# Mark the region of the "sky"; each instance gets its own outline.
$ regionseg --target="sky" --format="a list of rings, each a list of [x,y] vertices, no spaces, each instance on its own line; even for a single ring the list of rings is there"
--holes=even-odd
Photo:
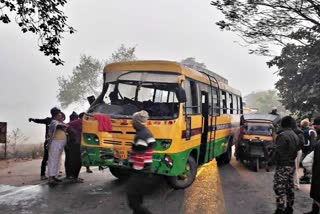
[[[11,24],[0,24],[0,121],[8,123],[9,132],[14,129],[19,128],[25,136],[29,137],[28,142],[35,143],[43,142],[45,126],[27,122],[29,118],[43,118],[50,116],[49,111],[53,106],[61,107],[56,97],[58,92],[57,76],[70,76],[73,68],[79,64],[81,54],[89,55],[99,59],[107,59],[122,43],[128,47],[136,46],[136,54],[139,59],[180,61],[188,57],[194,57],[197,61],[205,63],[207,68],[219,74],[228,79],[231,86],[241,91],[243,96],[255,91],[273,89],[277,78],[273,70],[269,69],[266,64],[269,58],[248,54],[249,47],[240,46],[241,40],[234,32],[221,31],[215,23],[222,18],[221,14],[211,5],[209,0],[163,0],[159,1],[141,0],[137,1],[127,0],[90,1],[80,0],[70,0],[64,10],[68,18],[68,23],[78,31],[71,35],[65,34],[61,48],[61,57],[65,62],[65,66],[54,66],[38,49],[37,37],[32,34],[23,34],[13,20]],[[79,112],[85,110],[86,106],[74,106],[62,110],[69,116],[74,109]]]

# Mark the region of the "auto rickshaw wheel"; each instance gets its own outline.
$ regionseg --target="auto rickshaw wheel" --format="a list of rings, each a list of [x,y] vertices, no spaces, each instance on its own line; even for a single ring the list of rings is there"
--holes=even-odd
[[[254,162],[253,165],[254,171],[257,172],[259,171],[260,167],[260,162],[259,158],[257,158],[252,162]]]

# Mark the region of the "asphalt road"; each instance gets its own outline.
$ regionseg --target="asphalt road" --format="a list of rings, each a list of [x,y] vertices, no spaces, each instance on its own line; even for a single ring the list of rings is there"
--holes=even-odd
[[[193,185],[185,190],[174,190],[166,184],[165,180],[161,177],[156,177],[154,181],[157,185],[151,194],[145,198],[145,204],[154,213],[184,213],[191,214],[195,213],[200,214],[204,213],[231,214],[268,214],[273,213],[275,205],[272,187],[273,172],[267,172],[263,170],[257,173],[249,170],[234,160],[230,164],[219,168],[214,161],[199,168],[197,178]],[[66,182],[53,188],[48,187],[44,182],[33,185],[29,185],[15,186],[3,184],[0,185],[0,213],[54,213],[58,214],[65,213],[88,213],[126,214],[131,212],[126,203],[125,190],[125,183],[121,183],[112,176],[108,169],[101,172],[94,168],[94,173],[90,174],[82,172],[81,177],[85,179],[84,183],[71,184]],[[302,190],[296,191],[295,213],[300,214],[308,210],[312,202],[307,193],[308,186],[302,186]],[[0,178],[0,182],[6,180]]]

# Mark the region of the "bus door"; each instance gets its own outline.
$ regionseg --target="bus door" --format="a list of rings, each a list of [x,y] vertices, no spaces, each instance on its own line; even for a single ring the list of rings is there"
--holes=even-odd
[[[208,119],[209,114],[208,93],[204,91],[201,91],[201,103],[202,121],[202,129],[201,142],[200,149],[199,164],[201,164],[205,162],[206,151],[207,147],[208,128],[209,117]]]

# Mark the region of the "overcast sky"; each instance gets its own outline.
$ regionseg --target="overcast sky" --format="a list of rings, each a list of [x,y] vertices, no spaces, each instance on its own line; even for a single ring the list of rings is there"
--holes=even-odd
[[[69,18],[68,23],[77,30],[76,34],[66,35],[62,42],[61,57],[66,62],[64,66],[57,67],[50,63],[49,58],[44,57],[38,50],[37,37],[33,35],[23,34],[14,22],[6,25],[0,23],[0,121],[7,121],[9,130],[20,128],[25,135],[29,137],[29,142],[40,143],[44,137],[44,126],[27,122],[28,117],[41,118],[49,116],[49,109],[54,106],[60,107],[56,97],[58,89],[57,77],[63,75],[70,75],[73,69],[79,62],[80,55],[85,54],[101,59],[107,59],[113,51],[123,43],[127,46],[137,46],[136,54],[139,59],[180,60],[189,57],[195,57],[197,61],[205,63],[209,69],[227,78],[231,86],[240,90],[245,95],[254,91],[273,89],[277,78],[266,64],[267,58],[248,54],[248,47],[241,46],[235,41],[241,41],[235,33],[221,31],[215,24],[221,17],[218,11],[211,5],[209,0],[164,0],[158,1],[142,0],[138,1],[126,0],[90,1],[80,0],[74,0],[68,2],[65,12]],[[81,107],[64,109],[67,116],[74,110],[81,111]]]

